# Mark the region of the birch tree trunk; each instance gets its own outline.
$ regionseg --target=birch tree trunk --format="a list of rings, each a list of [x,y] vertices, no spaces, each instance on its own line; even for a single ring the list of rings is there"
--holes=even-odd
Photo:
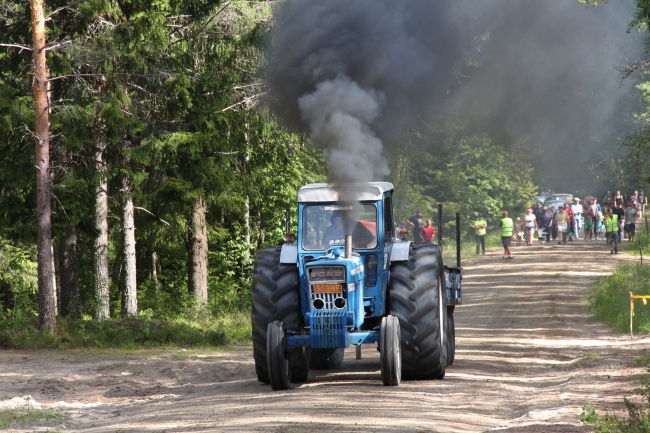
[[[75,225],[71,225],[66,228],[65,235],[61,238],[59,246],[59,271],[60,291],[61,295],[60,300],[61,307],[60,311],[62,316],[76,319],[82,319],[82,313],[78,274],[77,242],[76,229]]]
[[[188,231],[188,274],[189,290],[194,296],[198,303],[206,303],[208,296],[208,286],[207,282],[208,268],[208,255],[207,232],[206,220],[205,216],[207,209],[203,199],[199,198],[194,201]]]
[[[30,0],[33,58],[33,84],[32,89],[35,106],[36,161],[37,207],[37,250],[39,309],[39,325],[43,331],[54,334],[56,326],[56,298],[53,284],[52,267],[50,178],[50,137],[49,104],[47,94],[48,75],[47,70],[45,45],[46,47],[44,0]]]
[[[137,294],[135,236],[134,213],[134,207],[131,195],[131,186],[129,177],[125,175],[122,181],[122,218],[123,240],[123,255],[122,302],[122,308],[121,313],[123,317],[134,317],[138,315],[137,298]]]
[[[107,145],[98,142],[95,155],[95,168],[101,178],[95,190],[95,204],[94,227],[96,231],[96,236],[94,244],[93,264],[94,280],[94,292],[97,309],[95,317],[99,320],[104,320],[110,318],[109,290],[108,249],[108,204],[107,189],[108,187],[106,166],[103,153]]]

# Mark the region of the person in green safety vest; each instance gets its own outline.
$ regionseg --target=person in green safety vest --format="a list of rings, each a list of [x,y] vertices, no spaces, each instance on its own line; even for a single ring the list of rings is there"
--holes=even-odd
[[[479,213],[478,218],[474,223],[474,225],[476,236],[476,253],[478,256],[480,247],[482,248],[482,254],[485,255],[485,250],[486,230],[487,224],[485,220],[483,220],[483,215]]]
[[[504,248],[504,259],[511,259],[513,258],[510,246],[513,233],[514,224],[512,219],[508,217],[508,211],[503,211],[502,218],[499,224],[501,228],[501,234],[502,244]]]
[[[618,254],[617,245],[619,241],[619,226],[618,215],[614,214],[612,208],[609,208],[607,215],[605,219],[606,234],[607,244],[611,245],[610,250],[610,254]]]

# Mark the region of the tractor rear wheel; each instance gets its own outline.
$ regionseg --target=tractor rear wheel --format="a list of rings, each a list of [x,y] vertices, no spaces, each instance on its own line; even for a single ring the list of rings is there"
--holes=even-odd
[[[315,370],[326,370],[338,368],[342,365],[344,358],[344,348],[339,348],[337,349],[311,349],[311,353],[309,363],[310,369]]]
[[[269,324],[275,321],[283,322],[287,330],[293,331],[299,334],[303,332],[300,302],[300,289],[298,269],[295,264],[280,264],[280,257],[281,247],[271,247],[258,250],[253,266],[252,285],[252,311],[251,309],[253,347],[256,373],[259,381],[265,383],[270,383],[267,359],[267,328]],[[292,382],[303,382],[307,379],[309,368],[309,350],[299,346],[290,351],[289,364]]]
[[[390,284],[389,314],[398,317],[401,330],[402,374],[403,379],[440,379],[444,378],[447,361],[447,310],[446,289],[441,285],[442,269],[442,259],[439,247],[428,244],[411,244],[408,261],[396,262],[391,265]]]

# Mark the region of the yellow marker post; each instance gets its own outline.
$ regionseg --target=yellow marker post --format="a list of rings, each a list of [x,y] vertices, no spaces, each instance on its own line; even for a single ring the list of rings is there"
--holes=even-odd
[[[635,295],[634,296],[632,292],[629,292],[630,296],[630,330],[631,338],[633,335],[633,326],[634,306],[634,302],[633,304],[634,299],[642,299],[644,305],[647,305],[647,299],[650,299],[650,295]]]

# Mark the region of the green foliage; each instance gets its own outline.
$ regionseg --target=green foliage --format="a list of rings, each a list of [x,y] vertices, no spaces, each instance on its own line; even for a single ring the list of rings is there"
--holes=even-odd
[[[639,295],[650,295],[650,267],[627,264],[622,264],[617,266],[612,274],[598,279],[592,291],[590,300],[595,317],[603,321],[619,332],[629,332],[629,323],[630,305],[629,292]],[[635,332],[641,332],[650,333],[650,306],[645,306],[639,299],[635,304],[635,314],[633,323]]]
[[[36,297],[37,291],[37,264],[35,260],[35,252],[33,249],[27,250],[12,245],[9,241],[5,240],[0,237],[0,303],[6,310],[14,312],[19,311],[32,316],[37,316],[37,310]]]
[[[39,331],[37,317],[18,314],[6,314],[0,317],[0,347],[8,349],[73,348],[110,348],[131,349],[147,347],[203,347],[250,341],[251,332],[249,312],[234,311],[223,313],[217,318],[208,311],[188,307],[184,314],[174,317],[162,318],[154,315],[152,310],[144,310],[137,319],[111,319],[103,321],[92,321],[88,315],[82,320],[59,319],[56,336]]]
[[[523,156],[529,153],[523,144],[500,142],[483,133],[474,131],[468,125],[420,124],[412,133],[407,144],[399,149],[399,153],[390,154],[391,179],[396,188],[395,211],[397,222],[413,215],[418,208],[422,210],[425,218],[431,218],[436,226],[437,204],[443,204],[443,234],[446,245],[455,245],[455,213],[461,214],[462,239],[471,241],[474,237],[472,223],[481,212],[488,224],[488,232],[495,231],[503,210],[507,210],[511,215],[522,213],[531,202],[537,190],[532,180],[533,169]]]

